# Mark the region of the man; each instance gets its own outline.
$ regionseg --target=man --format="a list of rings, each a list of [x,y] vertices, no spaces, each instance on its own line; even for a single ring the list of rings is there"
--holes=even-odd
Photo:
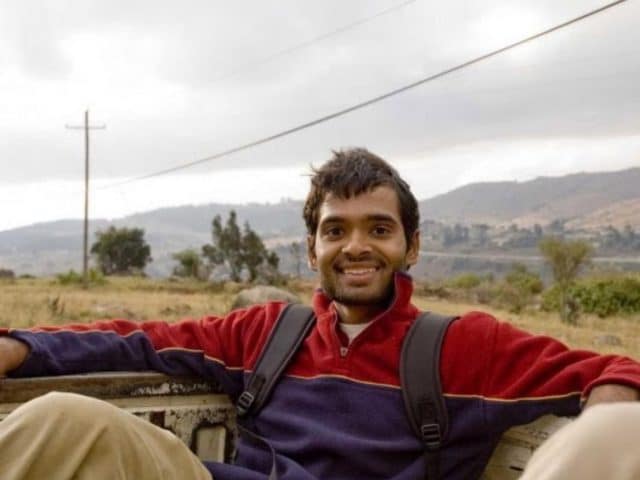
[[[423,445],[413,434],[404,411],[399,378],[400,349],[405,335],[419,312],[410,302],[413,287],[407,270],[419,260],[418,204],[406,183],[389,164],[364,149],[338,152],[314,174],[303,214],[308,232],[309,265],[319,273],[321,288],[312,299],[317,321],[254,424],[254,431],[267,441],[240,440],[236,465],[206,464],[216,479],[266,479],[270,469],[273,449],[280,479],[424,479]],[[442,479],[478,478],[502,433],[513,425],[527,423],[544,414],[578,415],[582,401],[589,405],[603,402],[638,400],[640,365],[627,358],[570,350],[551,338],[528,335],[483,313],[472,311],[453,323],[446,334],[441,355],[441,375],[450,427],[440,458]],[[172,324],[157,322],[134,323],[120,320],[59,328],[8,330],[0,341],[0,371],[15,376],[51,375],[102,370],[156,370],[170,374],[193,374],[216,379],[233,398],[238,396],[283,306],[279,302],[232,312],[224,318],[211,317]],[[0,423],[0,468],[8,472],[1,478],[208,478],[208,473],[175,437],[98,401],[72,395],[54,394],[29,402]],[[531,478],[572,478],[558,471]],[[639,416],[632,403],[628,420]],[[553,449],[550,455],[560,458],[564,452]]]

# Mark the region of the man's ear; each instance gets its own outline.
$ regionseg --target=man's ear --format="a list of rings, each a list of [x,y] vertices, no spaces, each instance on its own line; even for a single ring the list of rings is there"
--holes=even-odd
[[[310,234],[307,237],[307,253],[308,267],[313,271],[317,271],[317,257],[315,251],[315,236]]]
[[[419,256],[420,246],[420,233],[417,229],[413,234],[410,240],[407,250],[406,258],[406,262],[407,266],[411,266],[416,264],[418,260]]]

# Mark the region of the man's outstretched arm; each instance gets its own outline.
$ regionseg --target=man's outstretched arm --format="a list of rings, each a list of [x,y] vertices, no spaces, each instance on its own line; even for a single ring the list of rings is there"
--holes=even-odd
[[[29,355],[30,349],[26,343],[9,337],[0,337],[0,377],[4,377],[9,372],[19,367]]]
[[[640,390],[625,385],[611,384],[603,384],[593,388],[588,397],[584,405],[584,409],[585,409],[598,404],[616,402],[632,402],[640,400]]]
[[[152,370],[171,375],[193,375],[217,381],[226,392],[233,395],[241,391],[244,371],[251,368],[284,305],[281,301],[234,311],[223,317],[210,316],[171,323],[156,321],[135,322],[119,319],[82,324],[34,327],[29,329],[0,328],[0,376],[27,377],[76,374],[109,371],[137,371]]]

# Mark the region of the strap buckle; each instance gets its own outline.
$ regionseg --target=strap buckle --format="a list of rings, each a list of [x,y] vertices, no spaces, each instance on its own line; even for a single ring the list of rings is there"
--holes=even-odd
[[[430,424],[422,424],[420,430],[422,439],[426,449],[431,451],[439,449],[441,445],[441,434],[440,425],[437,423],[432,423]]]
[[[241,417],[247,414],[255,400],[255,396],[251,392],[244,390],[236,402],[236,406],[238,414]]]

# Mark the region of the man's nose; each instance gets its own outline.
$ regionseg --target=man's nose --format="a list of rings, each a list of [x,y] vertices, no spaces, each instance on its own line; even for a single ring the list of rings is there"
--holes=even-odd
[[[343,253],[351,256],[356,257],[364,253],[371,252],[371,246],[368,237],[366,233],[354,230],[350,234],[347,238],[342,250]]]

